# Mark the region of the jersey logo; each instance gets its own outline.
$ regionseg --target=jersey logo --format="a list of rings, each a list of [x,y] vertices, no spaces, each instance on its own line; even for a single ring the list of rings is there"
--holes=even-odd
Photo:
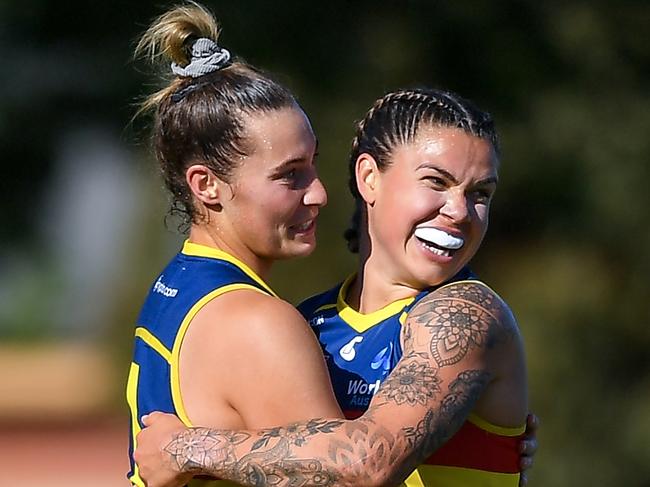
[[[322,325],[325,321],[324,317],[322,315],[318,315],[310,320],[311,327],[312,326],[317,326]]]
[[[339,350],[339,355],[346,361],[351,361],[355,358],[356,354],[356,350],[354,348],[355,345],[363,341],[363,336],[357,336],[353,338],[345,345]]]
[[[391,342],[387,347],[383,348],[373,359],[370,365],[373,370],[377,370],[381,367],[385,371],[389,370],[391,366],[390,361],[390,356],[392,352],[393,348],[393,344]]]
[[[366,394],[375,394],[381,385],[381,381],[379,379],[372,383],[368,383],[361,379],[355,380],[349,380],[348,383],[347,395]]]
[[[161,294],[164,296],[172,298],[178,294],[178,289],[169,287],[164,284],[162,280],[164,276],[161,275],[155,283],[153,288],[154,292]]]

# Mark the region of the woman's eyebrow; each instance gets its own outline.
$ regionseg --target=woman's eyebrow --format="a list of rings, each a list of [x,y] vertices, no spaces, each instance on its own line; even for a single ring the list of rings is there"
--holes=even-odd
[[[424,169],[431,169],[436,171],[447,178],[454,184],[458,184],[458,180],[448,171],[437,166],[431,163],[421,163],[415,170]]]

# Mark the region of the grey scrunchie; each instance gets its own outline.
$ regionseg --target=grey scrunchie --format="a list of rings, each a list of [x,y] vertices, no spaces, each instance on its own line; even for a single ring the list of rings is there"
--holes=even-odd
[[[172,63],[171,68],[173,73],[179,76],[196,78],[213,72],[223,68],[229,64],[231,59],[231,55],[229,51],[220,47],[213,40],[206,38],[199,38],[193,43],[191,54],[192,55],[190,63],[183,68],[176,63]]]

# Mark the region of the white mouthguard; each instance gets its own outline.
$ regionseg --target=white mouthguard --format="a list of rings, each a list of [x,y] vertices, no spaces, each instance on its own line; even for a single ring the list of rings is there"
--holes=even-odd
[[[461,248],[465,241],[461,238],[453,236],[441,230],[430,227],[423,227],[415,229],[415,236],[420,239],[429,242],[446,249],[455,250]]]

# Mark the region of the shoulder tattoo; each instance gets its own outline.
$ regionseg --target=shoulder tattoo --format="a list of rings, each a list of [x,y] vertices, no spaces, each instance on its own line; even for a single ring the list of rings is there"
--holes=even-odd
[[[497,344],[510,338],[514,334],[513,320],[508,308],[498,296],[483,284],[471,282],[464,282],[450,285],[434,291],[420,301],[409,314],[410,325],[423,326],[429,329],[430,335],[429,350],[437,365],[443,367],[455,364],[462,360],[470,349],[484,347],[491,348]],[[407,328],[404,333],[405,346],[413,332]]]

